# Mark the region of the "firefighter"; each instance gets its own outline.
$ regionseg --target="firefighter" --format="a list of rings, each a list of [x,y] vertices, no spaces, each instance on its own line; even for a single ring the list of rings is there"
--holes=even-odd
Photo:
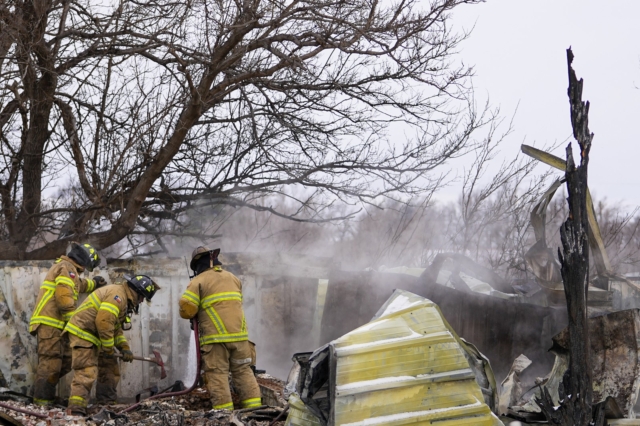
[[[86,409],[93,384],[97,379],[96,396],[99,402],[115,403],[117,397],[116,390],[120,374],[118,365],[114,357],[114,347],[119,348],[124,362],[131,362],[134,358],[123,332],[123,325],[127,323],[132,313],[138,313],[138,309],[143,300],[150,302],[159,287],[151,278],[145,275],[130,276],[124,275],[125,284],[108,285],[92,293],[76,311],[67,324],[64,331],[68,333],[72,350],[72,366],[74,373],[68,407],[68,414],[81,415],[86,414]]]
[[[261,395],[259,387],[250,366],[254,357],[249,340],[242,304],[242,285],[239,279],[231,273],[223,270],[218,259],[220,249],[211,250],[201,246],[194,250],[190,266],[196,275],[191,281],[179,302],[181,317],[187,319],[198,318],[200,335],[200,341],[205,383],[212,400],[213,409],[223,409],[234,410],[229,384],[229,371],[231,373],[234,389],[239,391],[242,408],[261,406]]]
[[[67,374],[71,369],[71,351],[68,338],[63,332],[64,327],[75,309],[77,303],[78,293],[88,293],[99,287],[106,285],[105,279],[97,275],[92,279],[80,278],[80,274],[85,270],[91,272],[100,264],[100,257],[96,250],[89,244],[80,244],[72,242],[66,256],[58,258],[48,272],[39,291],[34,312],[31,318],[29,330],[32,335],[37,336],[37,346],[38,362],[34,387],[34,403],[38,405],[51,405],[55,399],[56,387],[60,378]]]

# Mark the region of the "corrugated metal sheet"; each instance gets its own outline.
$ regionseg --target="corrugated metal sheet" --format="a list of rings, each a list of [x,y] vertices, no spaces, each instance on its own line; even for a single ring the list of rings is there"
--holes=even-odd
[[[522,374],[523,383],[533,383],[534,379],[547,373],[553,367],[554,355],[547,352],[552,337],[564,328],[567,322],[566,309],[546,308],[471,292],[463,292],[426,281],[426,277],[417,278],[401,274],[366,272],[348,272],[336,270],[329,277],[325,314],[322,319],[322,333],[321,344],[329,342],[368,322],[395,289],[404,289],[433,301],[443,313],[447,321],[458,334],[476,345],[480,351],[490,359],[496,377],[500,382],[508,373],[512,362],[519,354],[524,354],[536,362]]]
[[[396,290],[371,322],[331,342],[332,366],[333,397],[331,403],[331,425],[379,425],[430,424],[437,421],[439,425],[503,425],[485,402],[483,394],[467,358],[473,354],[444,319],[438,307],[432,302],[409,292]]]
[[[321,426],[322,424],[320,420],[309,410],[295,393],[290,396],[288,401],[289,407],[289,414],[286,421],[285,426]]]

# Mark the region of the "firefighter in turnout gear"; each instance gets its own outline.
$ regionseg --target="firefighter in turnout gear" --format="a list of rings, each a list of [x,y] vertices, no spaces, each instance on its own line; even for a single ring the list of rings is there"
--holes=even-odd
[[[68,337],[62,333],[65,325],[76,308],[78,293],[88,293],[99,287],[106,285],[106,281],[98,275],[92,279],[80,278],[79,274],[86,270],[90,272],[99,265],[100,259],[96,250],[88,244],[80,244],[73,242],[70,247],[67,256],[61,256],[49,270],[40,288],[36,302],[34,312],[30,320],[29,332],[37,337],[37,346],[38,362],[34,387],[34,403],[38,405],[50,405],[55,401],[56,387],[60,378],[67,374],[71,369],[71,352]]]
[[[229,384],[229,372],[231,373],[234,389],[238,391],[243,409],[261,406],[261,393],[255,377],[250,367],[253,356],[242,306],[242,285],[239,279],[231,273],[223,270],[218,259],[219,249],[211,250],[205,247],[198,247],[193,253],[190,266],[196,275],[191,281],[179,302],[181,318],[192,319],[197,315],[199,325],[201,349],[205,383],[212,400],[213,409],[223,409],[234,410]]]
[[[97,379],[96,396],[100,403],[115,403],[117,397],[116,390],[120,374],[118,364],[114,357],[114,347],[119,349],[125,362],[131,362],[134,358],[123,332],[123,325],[128,322],[128,316],[132,313],[138,313],[139,304],[146,299],[148,303],[159,288],[151,278],[145,275],[130,276],[124,275],[126,283],[106,286],[92,293],[74,313],[63,331],[68,334],[72,350],[72,366],[74,373],[68,407],[69,414],[85,414],[93,384]]]

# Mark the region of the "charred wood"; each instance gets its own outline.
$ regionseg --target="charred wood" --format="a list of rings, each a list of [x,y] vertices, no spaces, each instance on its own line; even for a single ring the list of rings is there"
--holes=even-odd
[[[537,402],[550,424],[561,425],[604,425],[604,410],[602,406],[594,410],[592,402],[593,396],[590,357],[590,348],[587,318],[587,303],[589,279],[589,254],[587,200],[588,163],[593,134],[589,131],[588,122],[589,102],[582,102],[583,79],[578,80],[572,66],[573,54],[570,47],[567,52],[569,79],[569,97],[573,134],[580,147],[580,165],[576,166],[573,156],[571,144],[567,145],[566,154],[567,158],[565,176],[568,195],[569,216],[560,229],[563,250],[558,252],[568,309],[570,362],[568,371],[559,387],[560,405],[555,408],[548,390],[544,388],[541,397]]]

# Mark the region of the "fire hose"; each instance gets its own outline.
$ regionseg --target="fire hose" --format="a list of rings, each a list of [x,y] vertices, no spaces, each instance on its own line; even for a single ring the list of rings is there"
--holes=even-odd
[[[125,413],[131,411],[136,408],[142,404],[142,402],[154,399],[178,396],[187,394],[191,392],[196,389],[199,381],[201,365],[201,360],[199,336],[198,323],[197,318],[193,318],[192,320],[196,349],[196,376],[193,385],[189,388],[185,390],[176,392],[167,392],[154,395],[148,398],[143,401],[136,403],[122,410],[120,413]]]

